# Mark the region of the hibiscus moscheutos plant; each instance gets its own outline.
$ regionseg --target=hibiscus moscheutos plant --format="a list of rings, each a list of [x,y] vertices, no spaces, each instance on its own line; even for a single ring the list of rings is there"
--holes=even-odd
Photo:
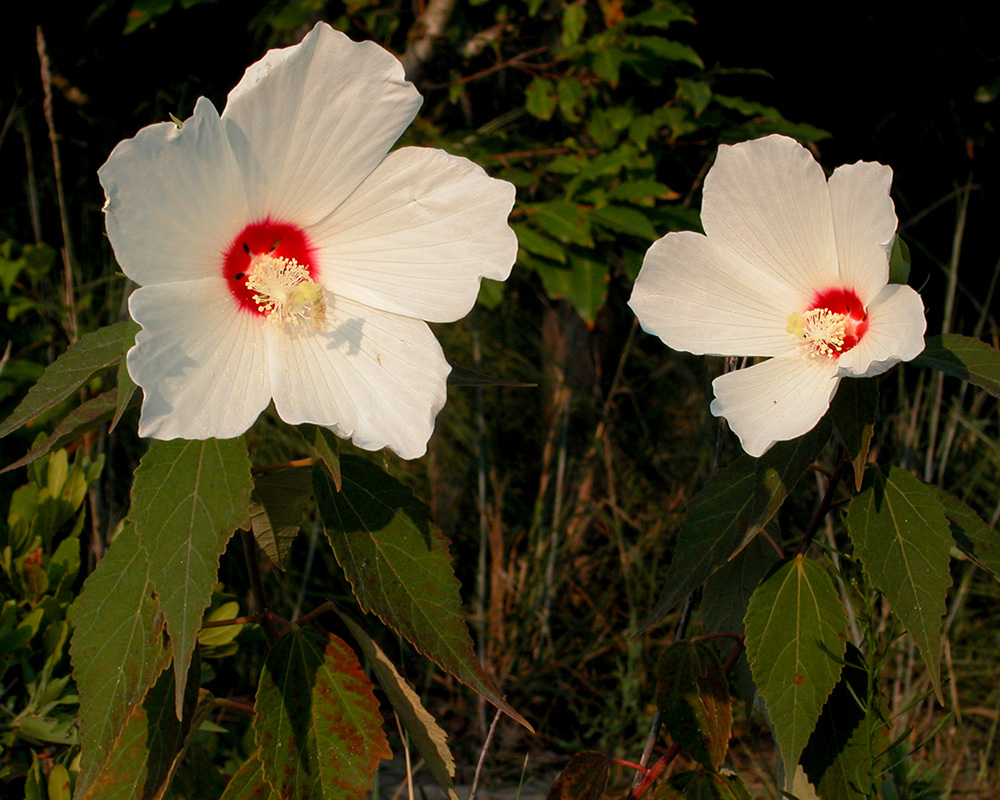
[[[245,432],[271,400],[285,422],[318,424],[368,450],[388,447],[407,459],[422,455],[445,397],[449,366],[427,322],[456,321],[475,303],[482,276],[501,281],[509,275],[518,246],[506,220],[515,199],[512,184],[491,178],[474,163],[435,149],[407,147],[387,152],[416,115],[422,100],[395,57],[372,42],[356,43],[321,22],[296,46],[271,51],[248,69],[220,115],[208,100],[200,97],[190,120],[152,125],[117,146],[98,174],[106,192],[107,232],[122,270],[140,286],[129,298],[130,314],[143,327],[127,357],[128,372],[144,392],[139,433],[157,439],[231,438]]]
[[[924,348],[925,317],[920,296],[909,286],[889,284],[889,255],[897,223],[889,191],[893,172],[882,164],[861,162],[837,168],[829,180],[808,151],[790,138],[775,135],[722,148],[705,180],[701,218],[705,233],[672,232],[649,248],[629,302],[643,327],[676,349],[704,355],[764,357],[769,360],[715,378],[711,413],[726,418],[748,454],[759,457],[777,442],[793,439],[811,430],[827,411],[841,378],[872,376],[917,356]]]

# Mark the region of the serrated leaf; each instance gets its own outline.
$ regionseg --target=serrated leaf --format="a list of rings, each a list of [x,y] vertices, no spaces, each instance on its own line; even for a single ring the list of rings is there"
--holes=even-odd
[[[677,548],[663,583],[667,588],[656,605],[645,627],[655,624],[681,599],[701,584],[718,568],[742,549],[773,517],[797,481],[823,448],[830,434],[830,424],[825,418],[810,432],[796,440],[777,443],[759,460],[743,455],[718,473],[693,500],[680,531]]]
[[[608,783],[610,762],[607,756],[598,751],[584,751],[573,755],[553,783],[547,796],[547,800],[601,800]]]
[[[867,669],[863,654],[852,644],[847,645],[844,668],[837,684],[827,701],[800,760],[805,775],[822,798],[849,800],[865,800],[879,795],[876,786],[887,760],[888,739],[886,725],[877,707],[877,698],[868,697]]]
[[[126,523],[101,561],[85,583],[73,612],[75,627],[71,647],[73,673],[78,689],[80,707],[79,720],[82,755],[77,790],[82,796],[100,778],[118,747],[127,724],[149,689],[168,665],[170,656],[163,640],[164,622],[149,574],[149,566],[132,525]]]
[[[938,698],[942,701],[940,680],[941,620],[945,612],[946,595],[951,583],[949,566],[951,542],[949,525],[942,506],[929,487],[904,470],[891,467],[884,472],[874,467],[866,480],[867,488],[851,500],[847,516],[847,527],[855,552],[875,586],[888,600],[893,612],[907,629],[922,654]]]
[[[293,543],[299,531],[303,513],[312,494],[312,468],[291,468],[259,474],[254,480],[250,518],[252,532],[259,547],[271,563],[279,568],[284,569]]]
[[[116,363],[123,355],[126,343],[133,338],[139,327],[129,319],[83,336],[50,365],[15,410],[0,426],[0,437],[5,436],[30,420],[51,409],[70,396],[97,371]]]
[[[264,777],[263,767],[259,751],[255,751],[240,767],[230,780],[220,800],[279,800],[278,796]]]
[[[938,486],[929,486],[940,503],[949,522],[952,536],[958,548],[974,563],[986,571],[995,579],[1000,580],[1000,534],[991,530],[976,512],[958,498]]]
[[[427,507],[415,498],[410,490],[372,463],[360,457],[342,457],[342,490],[337,493],[324,472],[314,472],[314,489],[327,536],[363,610],[376,614],[388,625],[411,642],[422,653],[518,721],[529,727],[499,694],[477,660],[464,620],[458,581],[452,569],[447,538],[431,523]]]
[[[701,58],[693,48],[682,43],[660,37],[648,36],[646,37],[635,37],[631,40],[635,45],[650,52],[660,58],[672,61],[680,61],[689,63],[704,70],[704,64]]]
[[[395,712],[423,760],[439,785],[450,800],[459,800],[454,787],[455,762],[447,743],[447,735],[423,706],[419,697],[378,644],[350,617],[350,616],[337,611],[361,650],[369,667],[374,673]]]
[[[744,619],[750,598],[762,579],[779,559],[779,555],[763,536],[757,536],[734,557],[724,564],[706,580],[700,606],[702,620],[708,633],[719,634],[742,635],[744,631]],[[756,692],[744,650],[733,668],[748,715],[753,706]],[[721,658],[726,658],[736,644],[733,639],[715,639],[715,645]]]
[[[860,491],[878,407],[878,378],[860,378],[842,381],[831,404],[830,412],[832,420],[844,444],[853,466],[856,491]]]
[[[338,491],[340,491],[341,483],[339,452],[339,442],[335,434],[328,429],[316,425],[314,440],[310,445],[310,449],[314,456],[319,459],[322,468],[327,471]]]
[[[785,563],[762,582],[751,599],[745,620],[747,655],[757,687],[767,706],[781,753],[786,775],[790,778],[816,724],[825,702],[837,683],[847,642],[847,618],[831,580],[821,566],[799,555]]]
[[[329,798],[364,800],[372,787],[374,774],[381,759],[391,757],[372,687],[353,651],[338,636],[297,628],[282,636],[268,654],[260,679],[253,724],[265,778],[280,797],[301,800],[321,800]]]
[[[656,692],[657,704],[662,716],[664,730],[693,758],[710,769],[716,770],[721,766],[727,752],[732,730],[732,714],[727,678],[714,648],[709,643],[682,639],[671,644],[661,654],[656,670],[657,686]]]
[[[184,695],[184,682],[204,612],[209,605],[221,555],[235,528],[247,526],[252,482],[245,442],[240,439],[190,441],[184,440],[154,441],[135,472],[129,515],[150,564],[150,577],[158,595],[168,631],[175,672],[178,715]]]
[[[117,374],[117,384],[116,407],[108,430],[113,432],[122,416],[132,405],[134,395],[138,387],[132,379],[128,371],[126,360],[124,357],[119,363]]]
[[[652,793],[653,800],[750,800],[750,795],[740,778],[736,775],[724,775],[702,771],[680,773],[672,777],[669,782],[661,782]]]
[[[108,752],[102,769],[84,792],[78,783],[75,800],[161,800],[168,787],[191,729],[198,700],[199,677],[196,659],[191,666],[191,674],[185,676],[187,689],[182,697],[180,720],[175,712],[175,687],[172,671],[166,668],[141,703],[134,708],[114,748]]]
[[[1000,397],[1000,351],[979,340],[957,334],[926,337],[924,351],[912,362],[914,365],[938,369],[946,374],[974,384],[996,397]]]

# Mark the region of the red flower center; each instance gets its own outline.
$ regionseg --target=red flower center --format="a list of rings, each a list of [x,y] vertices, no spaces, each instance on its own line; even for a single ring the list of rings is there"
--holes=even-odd
[[[842,288],[834,288],[817,293],[808,309],[804,312],[792,314],[789,318],[786,330],[802,342],[809,355],[836,358],[856,346],[868,329],[868,316],[859,298],[853,290]]]
[[[267,219],[248,225],[235,237],[224,256],[223,273],[232,294],[242,308],[257,315],[265,316],[267,312],[261,309],[255,298],[257,292],[247,285],[247,280],[253,270],[253,258],[266,255],[296,263],[305,270],[314,282],[317,278],[317,271],[314,265],[315,250],[302,230],[296,226]]]

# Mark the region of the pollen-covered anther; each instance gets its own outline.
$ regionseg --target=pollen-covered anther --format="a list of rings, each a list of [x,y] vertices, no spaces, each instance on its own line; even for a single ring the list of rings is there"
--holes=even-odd
[[[838,358],[844,350],[845,337],[848,332],[849,315],[832,311],[827,308],[817,307],[804,312],[792,314],[788,319],[787,332],[799,339],[809,355],[819,357]]]
[[[269,322],[293,328],[306,324],[318,329],[324,328],[326,309],[322,288],[310,275],[309,271],[295,260],[266,254],[251,254],[250,269],[245,285],[254,293],[253,300],[260,312],[266,316]]]

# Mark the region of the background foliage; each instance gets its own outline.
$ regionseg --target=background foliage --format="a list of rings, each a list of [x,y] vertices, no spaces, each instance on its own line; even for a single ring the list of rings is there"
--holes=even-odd
[[[485,0],[456,5],[443,40],[412,72],[426,102],[405,143],[438,146],[471,158],[519,187],[513,221],[521,247],[512,281],[484,287],[479,308],[465,323],[440,330],[448,356],[469,368],[538,385],[530,389],[452,386],[428,457],[418,464],[380,463],[423,499],[450,545],[483,669],[538,731],[536,737],[506,719],[489,759],[498,780],[530,754],[529,776],[585,747],[636,760],[658,700],[656,675],[678,620],[676,604],[700,579],[664,598],[666,566],[684,555],[676,540],[686,509],[720,459],[705,392],[722,365],[673,353],[638,331],[624,303],[648,243],[671,230],[697,228],[698,188],[718,145],[777,131],[817,144],[826,167],[865,158],[891,164],[901,234],[914,256],[910,283],[923,289],[931,333],[957,331],[998,344],[991,303],[997,275],[994,119],[1000,79],[988,11],[899,18],[879,9],[842,7],[821,31],[781,9],[707,4]],[[11,27],[11,80],[2,85],[0,173],[10,177],[0,215],[0,280],[3,344],[11,343],[0,378],[0,410],[4,419],[49,364],[82,334],[122,319],[127,290],[104,237],[96,170],[116,143],[150,122],[188,115],[200,94],[222,108],[227,90],[267,47],[292,43],[318,17],[402,54],[412,49],[423,4],[135,0],[77,5],[56,21],[39,15],[48,63],[41,71],[34,27]],[[67,611],[128,509],[130,480],[144,451],[111,358],[105,371],[83,367],[81,382],[1,444],[6,466],[54,431],[46,456],[0,477],[0,494],[11,499],[5,525],[0,626],[1,780],[30,796],[64,797],[78,770],[77,694],[68,659],[70,627],[88,624],[86,597]],[[900,637],[885,604],[872,603],[861,572],[831,548],[845,543],[839,518],[829,517],[819,532],[835,582],[822,589],[846,609],[851,645],[839,656],[862,677],[855,685],[844,677],[833,692],[864,697],[862,717],[873,742],[877,718],[890,720],[877,763],[884,796],[994,796],[1000,695],[995,679],[997,591],[988,557],[952,563],[943,612],[946,636]],[[871,448],[894,469],[871,476],[846,518],[847,529],[868,498],[916,475],[961,497],[992,528],[1000,511],[996,399],[929,370],[901,369],[880,383]],[[201,629],[188,682],[232,703],[197,717],[199,698],[162,677],[154,691],[192,709],[201,726],[182,761],[159,764],[176,797],[216,797],[253,748],[246,713],[262,669],[259,627]],[[254,487],[276,535],[273,558],[287,568],[266,572],[272,604],[292,619],[330,599],[347,602],[355,592],[320,537],[324,497],[301,518],[303,536],[286,541],[301,520],[268,505],[266,483]],[[407,641],[383,629],[370,638],[349,613],[331,625],[357,643],[369,664],[398,664],[451,738],[460,763],[473,763],[491,719],[485,702],[420,659]],[[732,730],[731,764],[756,779],[756,792],[774,784],[765,728],[737,708],[730,729],[714,716],[716,737]],[[825,479],[809,473],[781,510],[761,514],[760,525],[778,542],[801,538]],[[267,658],[274,679],[353,657],[304,633]],[[218,621],[246,611],[249,586],[238,547],[230,544],[208,610]],[[254,466],[300,457],[307,446],[273,419],[264,419],[246,442]],[[696,634],[743,625],[739,608],[719,608],[720,585],[745,584],[716,572],[690,625]],[[675,777],[670,790],[692,795],[707,778],[693,764],[718,762],[717,751],[689,745],[691,771]],[[803,765],[832,776],[818,742],[798,733],[780,746],[803,750]],[[764,546],[732,566],[757,581],[774,561]],[[977,523],[957,510],[949,524],[975,536]],[[252,758],[238,773],[244,789],[256,780]],[[878,661],[849,648],[878,640]],[[946,717],[931,690],[941,682],[951,711]],[[781,569],[811,575],[812,563],[792,560]],[[925,650],[943,647],[941,678]],[[60,436],[63,418],[87,436]],[[138,539],[128,526],[117,532],[119,546]],[[114,432],[93,424],[127,414]],[[710,663],[700,648],[681,663]],[[836,454],[825,450],[817,459],[833,470]],[[128,719],[141,696],[116,712]],[[193,646],[199,620],[185,622]]]

